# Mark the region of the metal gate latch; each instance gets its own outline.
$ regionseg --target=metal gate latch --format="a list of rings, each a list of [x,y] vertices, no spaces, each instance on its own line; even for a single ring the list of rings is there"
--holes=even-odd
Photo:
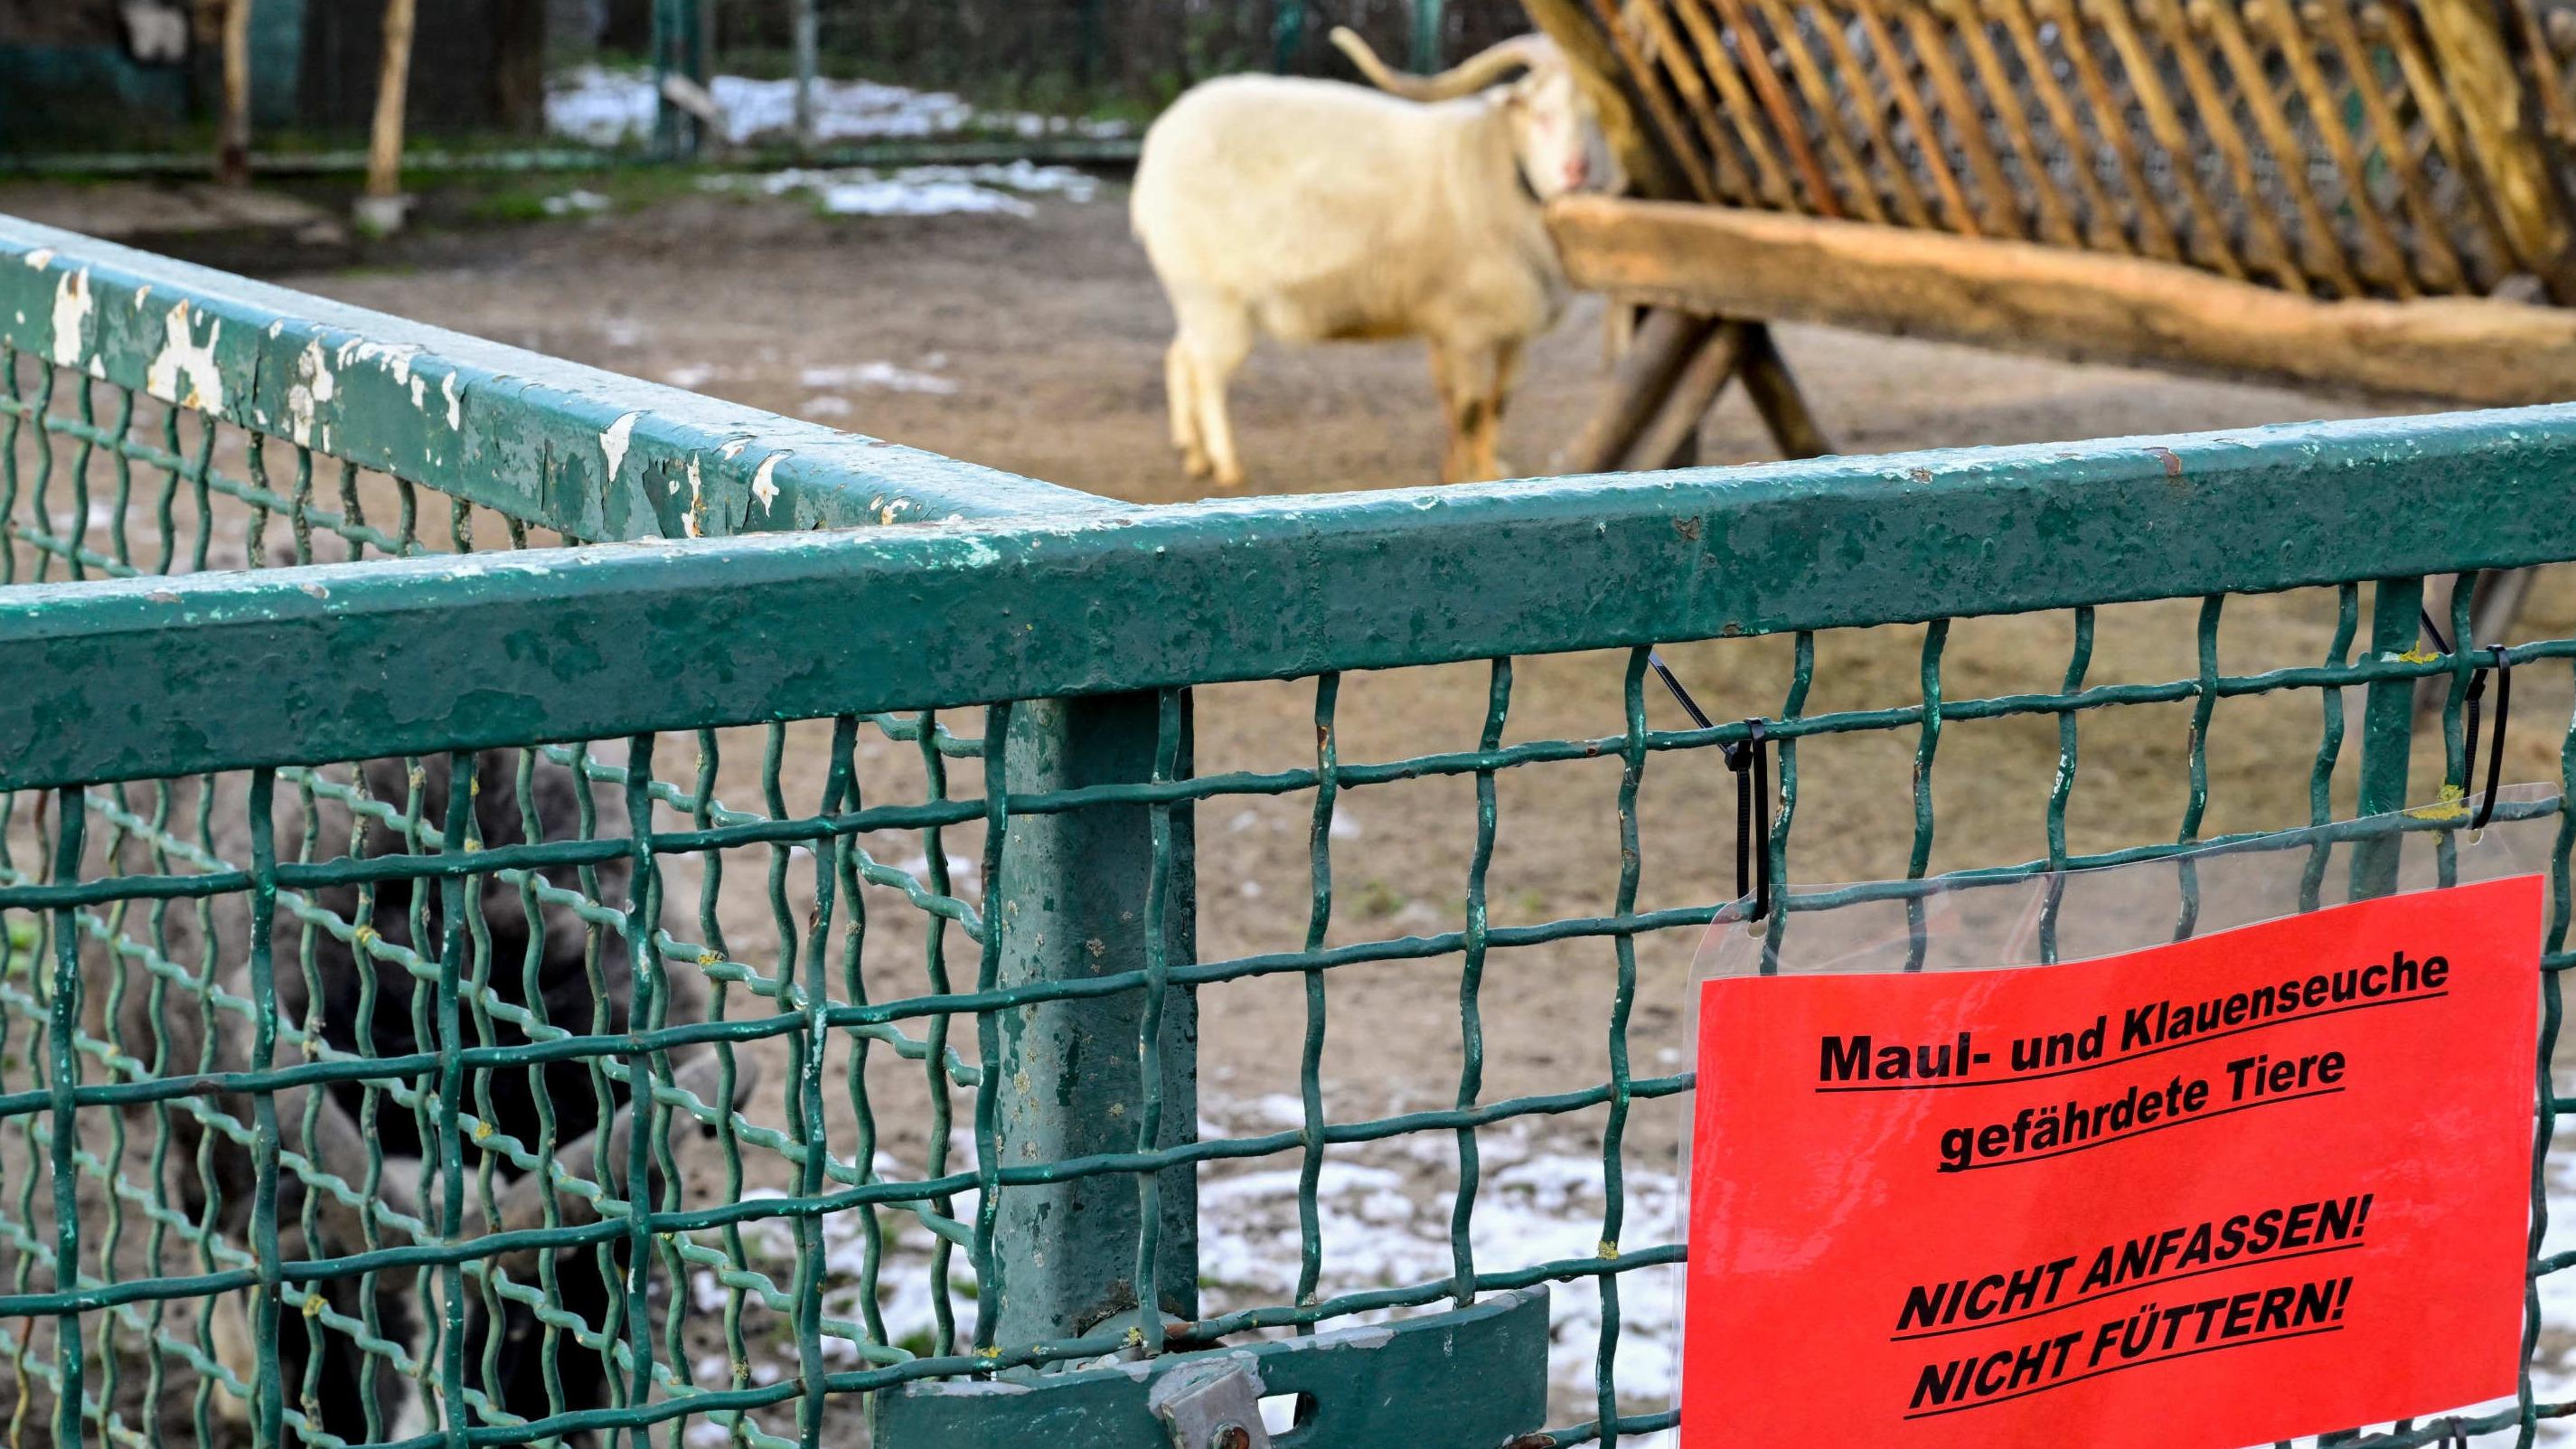
[[[1173,1449],[1270,1449],[1271,1441],[1258,1407],[1263,1385],[1252,1363],[1227,1357],[1169,1372],[1155,1382],[1148,1394],[1147,1405],[1168,1431]]]

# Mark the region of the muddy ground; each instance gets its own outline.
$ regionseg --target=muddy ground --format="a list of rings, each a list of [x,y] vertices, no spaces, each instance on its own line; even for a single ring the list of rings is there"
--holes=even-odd
[[[1169,319],[1113,188],[1091,203],[1038,198],[1030,215],[826,219],[798,201],[664,192],[585,219],[474,225],[470,207],[352,267],[283,275],[290,286],[1124,499],[1157,503],[1196,496],[1165,446],[1160,361]],[[2391,406],[1793,326],[1781,342],[1836,443],[1854,453],[2172,432],[2392,411]],[[1258,492],[1309,492],[1431,482],[1440,444],[1426,366],[1413,347],[1375,345],[1258,353],[1234,392],[1237,431]],[[1334,944],[1460,930],[1476,841],[1475,781],[1452,775],[1349,790],[1331,834]],[[1455,955],[1332,971],[1321,1084],[1332,1121],[1449,1105],[1461,1086],[1460,975]],[[1609,914],[1620,867],[1617,761],[1596,758],[1503,771],[1485,893],[1496,926]],[[1605,938],[1494,952],[1481,982],[1482,1102],[1606,1082],[1616,958]],[[1197,807],[1200,959],[1298,950],[1309,928],[1312,795],[1221,797]],[[1325,1293],[1443,1278],[1455,1146],[1445,1133],[1338,1153],[1325,1182]],[[1789,874],[1799,886],[1902,875],[1917,844],[1912,729],[1821,737],[1802,748]],[[1929,765],[1933,872],[2041,857],[2060,740],[2052,718],[1951,723]],[[1600,1233],[1602,1109],[1489,1128],[1476,1245],[1487,1268],[1590,1254]],[[2066,837],[2077,852],[2176,838],[2188,808],[2192,710],[2178,703],[2085,713]],[[1270,975],[1201,993],[1202,1130],[1241,1136],[1296,1126],[1303,978]],[[2200,835],[2303,823],[2322,713],[2315,694],[2224,700],[2206,731],[2208,791]],[[1639,795],[1640,909],[1699,904],[1733,892],[1733,785],[1712,756],[1657,755]],[[1209,1172],[1203,1309],[1279,1301],[1295,1280],[1294,1153]],[[1474,747],[1492,695],[1492,671],[1479,664],[1348,679],[1338,709],[1342,761],[1380,761]],[[733,958],[770,971],[812,902],[810,858],[792,855],[776,900],[765,850],[732,854],[711,902],[697,862],[672,865],[673,932],[699,943],[710,915]],[[1537,472],[1593,404],[1604,370],[1600,308],[1586,302],[1534,350],[1505,433],[1506,456]],[[1296,681],[1199,690],[1196,749],[1201,773],[1311,765],[1314,684]],[[1965,620],[1948,631],[1940,689],[1951,700],[2060,687],[2073,634],[2066,616]],[[1504,740],[1611,738],[1623,730],[1624,655],[1518,660]],[[1926,630],[1910,625],[1820,637],[1808,712],[1909,705],[1922,697]],[[2328,591],[2227,601],[2218,630],[2219,668],[2237,675],[2323,659],[2334,629]],[[2164,682],[2196,673],[2195,601],[2103,610],[2088,682]],[[1641,1077],[1684,1069],[1684,979],[1699,933],[1641,936],[1627,1049]],[[1778,711],[1790,681],[1786,640],[1676,645],[1668,654],[1714,717]],[[1669,1108],[1641,1109],[1625,1128],[1633,1244],[1665,1240],[1679,1131]],[[883,889],[871,891],[865,986],[879,1000],[923,990],[921,913]],[[929,1141],[920,1069],[877,1052],[868,1076],[890,1170],[919,1171]],[[2554,780],[2570,686],[2534,669],[2516,685],[2509,777]],[[1672,1315],[1649,1288],[1628,1305],[1621,1387],[1632,1412],[1668,1394]],[[886,1313],[898,1339],[927,1345],[926,1235],[892,1245]],[[1587,1407],[1592,1321],[1582,1288],[1559,1289],[1559,1417]],[[919,798],[926,786],[912,745],[869,739],[859,761],[872,800]],[[789,730],[778,786],[790,811],[812,810],[827,752],[819,726]],[[1709,462],[1770,457],[1750,408],[1730,394],[1703,432]],[[756,731],[724,739],[716,793],[755,812],[766,792]],[[2537,588],[2520,632],[2535,638],[2576,628],[2576,579],[2560,572]],[[708,1281],[691,1343],[701,1385],[730,1377]],[[753,1382],[793,1364],[782,1320],[754,1310]],[[980,907],[977,830],[946,832],[959,898]],[[927,843],[893,836],[866,840],[875,858],[926,878]],[[781,1155],[745,1149],[750,1188],[790,1186]],[[784,1061],[775,1053],[752,1120],[778,1126]],[[857,1114],[836,1094],[831,1130],[846,1157]],[[950,934],[950,970],[972,977],[972,946]],[[687,770],[695,742],[671,740],[664,774]],[[1683,721],[1658,694],[1645,707],[1657,728]],[[949,788],[975,791],[973,762],[955,762]],[[2428,796],[2440,779],[2429,749],[2417,772]],[[952,1044],[973,1060],[973,1030],[961,1019]],[[751,1234],[754,1257],[787,1244]]]

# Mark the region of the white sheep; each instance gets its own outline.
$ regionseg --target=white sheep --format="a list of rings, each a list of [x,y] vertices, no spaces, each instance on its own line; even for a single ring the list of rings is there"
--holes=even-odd
[[[1425,337],[1448,428],[1444,482],[1503,476],[1495,440],[1523,344],[1558,320],[1568,285],[1542,217],[1543,201],[1582,186],[1599,171],[1597,131],[1569,67],[1543,36],[1504,41],[1435,77],[1391,73],[1355,34],[1337,27],[1332,40],[1388,95],[1338,81],[1252,76],[1218,78],[1186,92],[1148,130],[1132,193],[1132,221],[1176,312],[1177,334],[1165,358],[1173,441],[1190,473],[1231,491],[1244,485],[1226,411],[1225,387],[1261,332],[1291,343]]]

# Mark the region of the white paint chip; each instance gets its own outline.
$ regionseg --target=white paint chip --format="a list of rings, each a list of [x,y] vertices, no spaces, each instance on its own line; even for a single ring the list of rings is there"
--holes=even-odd
[[[85,331],[93,307],[88,268],[83,268],[64,275],[58,284],[52,314],[52,360],[60,367],[78,367],[87,349]]]
[[[756,470],[750,489],[766,512],[772,509],[780,491],[774,481],[774,472],[787,453],[772,453],[764,459]]]
[[[49,264],[56,254],[52,248],[39,248],[26,254],[24,258],[25,264],[31,269],[41,270]]]
[[[152,396],[193,409],[219,413],[224,405],[223,384],[213,353],[220,334],[220,318],[211,321],[204,344],[194,343],[189,306],[184,299],[173,306],[166,319],[167,336],[163,350],[152,361],[146,373],[146,389]]]
[[[308,447],[312,444],[317,411],[331,402],[336,394],[336,378],[320,342],[314,339],[297,357],[295,382],[290,386],[287,396],[288,428],[290,435],[298,445]]]
[[[627,452],[634,424],[643,415],[639,410],[624,415],[615,420],[600,436],[607,463],[607,480],[613,482],[617,477]]]
[[[441,382],[441,391],[447,402],[447,421],[451,429],[461,429],[461,415],[462,385],[457,375],[451,371]]]

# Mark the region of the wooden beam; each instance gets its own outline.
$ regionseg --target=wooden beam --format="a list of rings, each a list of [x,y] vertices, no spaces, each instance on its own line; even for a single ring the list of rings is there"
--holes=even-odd
[[[1709,331],[1667,388],[1661,405],[1627,450],[1619,466],[1626,471],[1651,471],[1696,462],[1698,426],[1721,394],[1727,381],[1737,373],[1746,345],[1747,324],[1724,321]]]
[[[1746,352],[1741,365],[1749,397],[1784,458],[1824,457],[1837,451],[1815,419],[1767,324],[1747,323]]]
[[[1614,368],[1601,404],[1556,462],[1555,472],[1576,474],[1606,471],[1618,466],[1640,434],[1661,409],[1675,381],[1714,322],[1709,319],[1674,309],[1657,309],[1646,314],[1628,348]]]
[[[1819,322],[2083,360],[2164,367],[2233,378],[2501,405],[2576,399],[2576,312],[2480,298],[2320,302],[2158,261],[1876,225],[1682,204],[1571,196],[1551,205],[1549,223],[1576,286],[1705,315]]]

